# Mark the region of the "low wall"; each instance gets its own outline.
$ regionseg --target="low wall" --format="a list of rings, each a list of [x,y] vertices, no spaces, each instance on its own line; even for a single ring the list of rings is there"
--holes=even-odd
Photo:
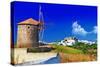
[[[57,53],[50,52],[46,52],[42,53],[44,52],[40,53],[27,53],[27,48],[15,48],[14,51],[14,55],[13,56],[14,60],[14,64],[20,64],[32,61],[32,64],[37,64],[45,61],[49,59],[57,56]]]

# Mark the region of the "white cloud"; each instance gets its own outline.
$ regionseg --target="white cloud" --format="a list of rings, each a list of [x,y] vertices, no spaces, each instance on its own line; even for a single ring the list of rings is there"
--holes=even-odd
[[[72,26],[72,30],[73,34],[80,35],[84,35],[84,36],[88,34],[88,33],[82,26],[77,23],[77,21],[75,21]]]
[[[87,31],[79,24],[78,23],[76,20],[72,25],[72,33],[75,35],[80,35],[84,36],[88,34],[97,34],[97,28],[99,27],[95,26],[93,28],[93,30],[88,32],[89,31]]]
[[[95,26],[94,25],[93,30],[92,32],[96,34],[97,34],[97,26]]]

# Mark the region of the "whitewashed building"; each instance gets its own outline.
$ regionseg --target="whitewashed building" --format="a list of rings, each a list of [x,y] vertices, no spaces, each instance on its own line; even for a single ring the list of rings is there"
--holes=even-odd
[[[69,38],[64,38],[64,40],[60,40],[62,41],[57,44],[59,45],[68,46],[66,45],[70,46],[74,44],[79,40],[74,37],[67,37]]]
[[[85,40],[79,40],[77,41],[82,43],[91,45],[96,43],[96,42]]]

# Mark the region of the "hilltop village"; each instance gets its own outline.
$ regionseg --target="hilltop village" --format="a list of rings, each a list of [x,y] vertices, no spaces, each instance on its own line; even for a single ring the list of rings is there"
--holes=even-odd
[[[73,37],[65,37],[64,39],[58,42],[54,42],[48,43],[44,42],[42,43],[49,44],[56,44],[66,46],[71,46],[79,42],[82,43],[90,45],[95,44],[97,43],[94,41],[82,40],[77,39],[79,38]]]

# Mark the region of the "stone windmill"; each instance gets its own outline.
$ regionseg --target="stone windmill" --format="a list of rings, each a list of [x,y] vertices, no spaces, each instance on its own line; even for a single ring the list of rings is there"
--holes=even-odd
[[[28,47],[26,48],[37,47],[39,46],[39,38],[41,35],[41,40],[43,37],[43,33],[42,27],[43,29],[43,23],[44,25],[43,21],[40,20],[43,19],[42,12],[41,13],[41,8],[40,6],[39,13],[39,21],[37,21],[31,18],[28,19],[19,23],[18,24],[18,29],[17,33],[18,31],[17,38],[17,46],[21,48]],[[40,36],[39,37],[39,33],[41,33]],[[42,32],[39,31],[41,31],[42,29]],[[40,16],[41,16],[41,17],[40,18]]]

